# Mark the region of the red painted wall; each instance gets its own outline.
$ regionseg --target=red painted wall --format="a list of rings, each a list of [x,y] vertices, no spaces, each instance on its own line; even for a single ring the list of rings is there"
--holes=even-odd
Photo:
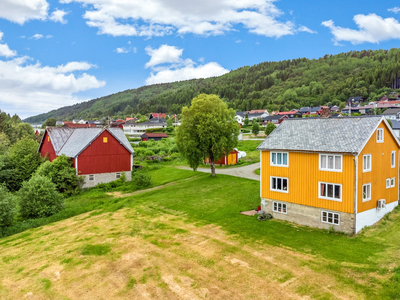
[[[78,171],[80,175],[126,171],[131,171],[131,153],[122,145],[108,132],[104,131],[101,135],[86,148],[78,157]],[[107,143],[103,143],[103,137],[107,137]]]
[[[52,161],[57,157],[57,156],[51,142],[51,139],[49,142],[47,130],[46,132],[43,139],[43,143],[40,152],[41,156],[44,157],[47,155],[45,154],[49,154],[49,160]]]

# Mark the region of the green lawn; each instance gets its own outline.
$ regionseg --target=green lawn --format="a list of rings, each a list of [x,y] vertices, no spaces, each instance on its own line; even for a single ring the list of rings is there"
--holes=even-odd
[[[218,226],[233,239],[244,247],[250,247],[266,245],[280,248],[284,251],[288,250],[313,257],[310,261],[304,262],[310,269],[335,276],[343,285],[355,291],[360,298],[377,299],[398,299],[400,295],[400,269],[395,267],[400,265],[400,210],[397,209],[378,224],[366,230],[354,237],[342,234],[296,225],[278,220],[259,222],[256,217],[241,216],[239,212],[256,208],[260,204],[259,189],[259,182],[225,175],[217,175],[214,179],[208,174],[165,167],[148,172],[153,178],[153,186],[174,182],[173,185],[168,185],[161,189],[156,189],[139,194],[116,198],[96,189],[88,191],[67,200],[65,210],[49,218],[34,221],[36,227],[93,210],[92,217],[107,212],[114,212],[122,208],[130,208],[155,218],[161,214],[184,216],[186,221],[199,227],[211,224]],[[0,244],[5,245],[14,239],[10,237],[0,240]],[[14,228],[15,232],[24,231],[23,225]],[[307,289],[303,287],[303,293],[308,294]]]

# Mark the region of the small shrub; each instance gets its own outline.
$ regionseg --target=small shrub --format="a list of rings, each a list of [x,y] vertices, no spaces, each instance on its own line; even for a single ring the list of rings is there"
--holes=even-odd
[[[268,220],[273,218],[273,216],[271,214],[267,213],[263,213],[257,217],[257,220],[260,221]]]
[[[241,129],[242,133],[249,133],[250,131],[251,130],[242,129],[242,131]]]
[[[146,150],[144,154],[146,156],[154,156],[155,155],[154,151],[150,150]]]
[[[146,187],[151,186],[152,182],[151,176],[150,175],[146,173],[141,171],[142,172],[136,172],[134,176],[133,181],[137,186],[137,187],[142,188]]]
[[[19,204],[20,208],[20,216],[24,219],[31,219],[47,217],[56,213],[64,207],[64,200],[61,194],[57,192],[56,186],[49,178],[39,175],[35,175],[28,181],[23,183],[22,187],[18,193],[20,200]]]
[[[163,161],[167,161],[165,162],[169,161],[172,161],[172,158],[170,157],[163,157]]]
[[[17,213],[16,206],[16,202],[14,196],[10,193],[8,191],[6,187],[2,185],[0,185],[0,228],[1,228],[12,225],[14,221],[16,213]]]

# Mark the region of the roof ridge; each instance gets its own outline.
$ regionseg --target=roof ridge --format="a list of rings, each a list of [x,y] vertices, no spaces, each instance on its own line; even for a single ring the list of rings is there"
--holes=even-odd
[[[57,157],[58,155],[61,151],[69,139],[72,135],[73,133],[77,128],[68,127],[72,129],[71,133],[60,148],[58,152],[57,153]]]

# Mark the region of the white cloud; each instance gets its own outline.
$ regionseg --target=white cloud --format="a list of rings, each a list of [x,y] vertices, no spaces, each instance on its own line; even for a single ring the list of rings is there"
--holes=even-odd
[[[40,39],[45,37],[41,34],[36,34],[32,36],[31,39],[37,39],[35,40]]]
[[[198,65],[190,59],[183,60],[181,57],[184,49],[179,49],[173,46],[163,45],[158,49],[153,49],[149,47],[146,47],[147,54],[151,56],[150,60],[145,66],[146,68],[151,67],[152,71],[150,75],[146,80],[146,84],[152,84],[178,81],[199,78],[205,78],[222,75],[230,72],[215,62],[211,62],[203,65]],[[204,61],[204,59],[199,59],[200,63]]]
[[[359,29],[357,30],[335,26],[332,20],[322,22],[322,25],[329,28],[334,37],[334,43],[337,44],[341,41],[348,41],[355,45],[360,44],[365,42],[376,43],[387,40],[394,39],[400,39],[400,23],[394,18],[383,18],[375,14],[363,15],[355,15],[353,19]]]
[[[180,0],[132,0],[128,1],[122,0],[61,0],[62,3],[78,2],[83,4],[87,9],[84,15],[88,25],[99,29],[98,33],[116,36],[162,36],[174,33],[183,34],[192,33],[202,35],[218,35],[233,30],[233,26],[240,24],[252,33],[269,37],[279,37],[295,33],[294,25],[291,21],[282,22],[276,19],[283,14],[274,4],[275,0],[223,0],[219,1],[211,0],[194,1]],[[137,23],[144,24],[140,27]]]
[[[0,44],[0,56],[3,56],[7,58],[10,57],[16,56],[17,54],[17,52],[13,50],[11,50],[7,44]],[[3,37],[4,33],[0,31],[0,43]]]
[[[117,48],[113,51],[119,54],[123,53],[123,54],[131,52],[135,53],[137,52],[137,48],[135,47],[128,47],[130,48],[120,47],[122,48]]]
[[[49,5],[46,0],[0,0],[0,17],[19,24],[23,25],[26,21],[35,19],[44,20],[47,18],[47,13]]]
[[[56,9],[56,10],[52,12],[51,16],[49,18],[51,21],[56,22],[60,22],[62,24],[66,24],[68,21],[64,19],[64,16],[68,14],[68,13],[62,10]]]
[[[400,12],[400,7],[396,7],[388,9],[388,11],[395,13],[396,13]]]
[[[36,34],[31,37],[29,38],[32,39],[36,39],[36,40],[44,38],[48,39],[54,37],[51,35],[47,35],[45,36],[41,34]]]
[[[166,63],[176,63],[180,61],[181,60],[181,56],[183,52],[183,49],[179,49],[174,46],[164,45],[157,49],[153,49],[149,46],[145,48],[146,53],[151,57],[150,61],[146,63],[145,67],[147,68]]]
[[[42,66],[39,62],[33,63],[29,63],[31,58],[25,56],[7,60],[0,60],[0,106],[5,107],[14,107],[14,110],[23,111],[23,115],[27,115],[46,111],[81,101],[86,99],[80,99],[73,94],[80,92],[101,87],[105,85],[105,81],[99,81],[95,76],[84,73],[95,66],[85,62],[68,62],[67,64],[54,67],[46,66]]]
[[[121,47],[123,48],[116,48],[114,51],[117,53],[127,53],[130,51],[128,49]]]
[[[306,32],[312,34],[317,34],[317,32],[308,28],[309,27],[304,26],[300,26],[297,30],[301,32]]]

